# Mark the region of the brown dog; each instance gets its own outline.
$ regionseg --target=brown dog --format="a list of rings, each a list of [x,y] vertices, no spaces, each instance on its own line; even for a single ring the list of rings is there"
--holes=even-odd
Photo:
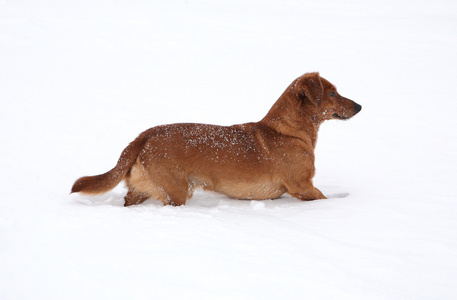
[[[228,126],[222,126],[198,124],[175,124],[154,127],[144,132],[123,151],[116,166],[106,174],[79,178],[72,187],[72,193],[99,194],[113,189],[121,180],[125,180],[128,190],[125,200],[125,206],[141,203],[149,198],[161,200],[165,205],[183,205],[192,196],[194,189],[199,187],[221,193],[237,199],[275,199],[286,193],[302,200],[322,199],[327,198],[311,183],[315,172],[314,161],[314,152],[319,126],[323,121],[331,119],[348,119],[362,110],[360,105],[339,95],[333,85],[317,73],[308,73],[298,78],[290,85],[260,122]]]

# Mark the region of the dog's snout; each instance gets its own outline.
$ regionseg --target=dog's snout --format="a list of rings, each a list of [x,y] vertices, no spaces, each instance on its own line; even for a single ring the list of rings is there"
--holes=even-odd
[[[362,107],[362,106],[356,103],[354,103],[354,109],[355,113],[357,113],[361,111]]]

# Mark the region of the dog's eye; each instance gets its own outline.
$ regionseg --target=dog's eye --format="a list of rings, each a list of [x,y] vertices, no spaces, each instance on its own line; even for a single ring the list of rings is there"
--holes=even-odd
[[[331,97],[334,97],[335,96],[335,92],[333,91],[329,93],[330,98]]]

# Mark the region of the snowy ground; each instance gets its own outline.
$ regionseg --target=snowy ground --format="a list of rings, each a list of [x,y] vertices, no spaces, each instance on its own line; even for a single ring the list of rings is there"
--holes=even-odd
[[[4,0],[0,2],[0,187],[2,191],[0,217],[0,299],[429,299],[455,299],[457,295],[457,117],[456,83],[457,75],[457,2],[449,0],[417,1],[307,1],[192,1],[14,1]],[[102,197],[88,198],[68,195],[72,184],[77,177],[102,173],[114,166],[122,149],[142,131],[155,125],[178,122],[200,122],[226,125],[260,120],[291,81],[308,71],[317,71],[339,87],[340,93],[364,106],[361,113],[348,122],[332,121],[322,126],[316,151],[317,169],[315,183],[330,199],[303,203],[290,197],[264,201],[238,201],[210,193],[197,193],[185,207],[165,207],[151,200],[137,207],[122,208],[122,187]]]

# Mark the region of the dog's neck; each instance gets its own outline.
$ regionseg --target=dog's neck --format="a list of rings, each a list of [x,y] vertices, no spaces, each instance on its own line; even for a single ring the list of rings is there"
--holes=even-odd
[[[301,107],[302,104],[288,88],[276,102],[265,117],[259,122],[273,129],[280,134],[288,135],[296,137],[306,142],[311,142],[313,148],[316,146],[318,130],[322,121],[318,118],[310,111],[303,110]]]

